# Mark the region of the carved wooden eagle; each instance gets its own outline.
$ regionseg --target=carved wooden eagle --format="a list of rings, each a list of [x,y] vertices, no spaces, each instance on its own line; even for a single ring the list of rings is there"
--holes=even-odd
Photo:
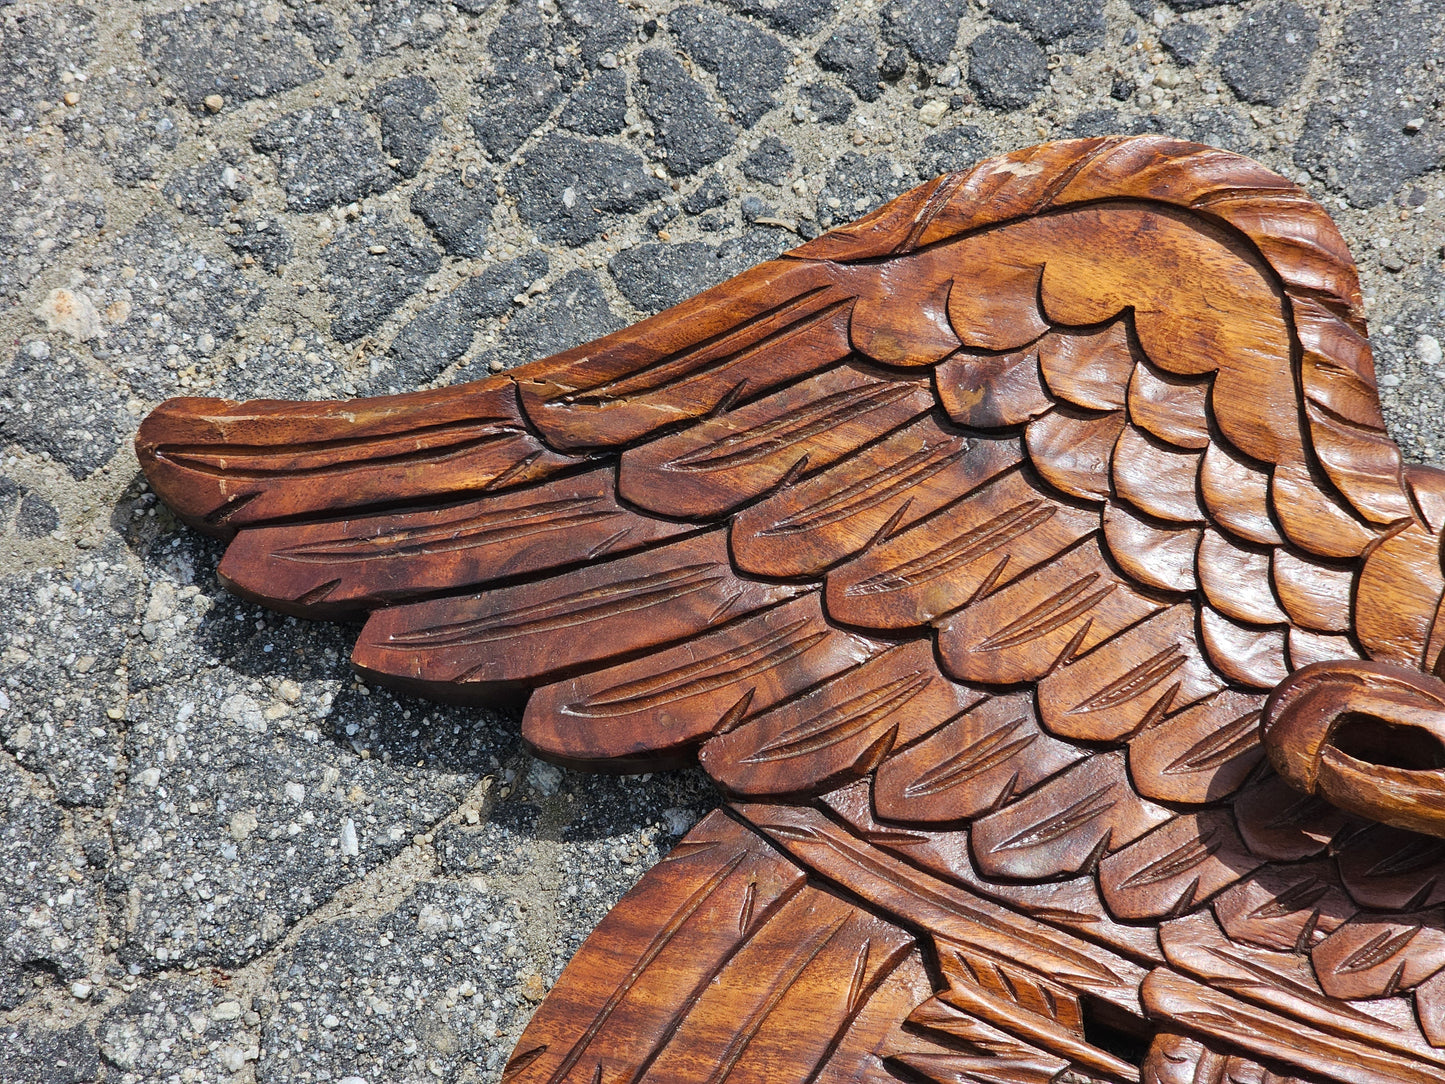
[[[481,382],[353,403],[167,401],[140,428],[137,452],[153,487],[185,521],[231,540],[219,574],[240,596],[307,617],[368,614],[353,660],[367,677],[434,697],[475,701],[528,690],[523,736],[540,755],[573,766],[636,771],[698,759],[733,802],[701,823],[602,921],[538,1011],[506,1069],[509,1083],[921,1081],[1017,1084],[1094,1080],[1205,1084],[1291,1080],[1433,1084],[1445,1078],[1445,718],[1441,557],[1445,472],[1403,464],[1381,421],[1356,274],[1339,232],[1301,189],[1245,158],[1159,137],[1043,144],[931,181],[861,219],[621,332]]]

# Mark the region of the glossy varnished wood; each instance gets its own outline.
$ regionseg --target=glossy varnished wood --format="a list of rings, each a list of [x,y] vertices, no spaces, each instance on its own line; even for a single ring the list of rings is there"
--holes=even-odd
[[[573,766],[640,771],[698,760],[734,804],[703,821],[613,909],[564,971],[509,1061],[508,1081],[879,1081],[1421,1084],[1445,1078],[1445,577],[1445,473],[1403,464],[1382,423],[1356,273],[1327,215],[1294,185],[1239,156],[1149,136],[1044,144],[929,182],[879,210],[633,327],[479,383],[341,405],[172,399],[144,421],[136,451],[152,485],[183,520],[230,540],[220,577],[240,595],[301,616],[366,615],[353,660],[367,677],[442,699],[529,695],[522,735],[537,754]]]

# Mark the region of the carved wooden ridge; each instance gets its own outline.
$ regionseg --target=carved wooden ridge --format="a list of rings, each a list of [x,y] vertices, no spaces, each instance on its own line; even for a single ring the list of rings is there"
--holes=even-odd
[[[865,217],[619,333],[478,383],[343,404],[171,399],[144,421],[136,447],[152,486],[185,521],[231,540],[219,573],[236,594],[306,617],[368,615],[352,657],[367,678],[452,701],[530,691],[522,733],[538,754],[571,765],[638,771],[698,759],[733,802],[698,825],[598,926],[537,1012],[506,1069],[509,1083],[930,1081],[1018,1084],[1089,1080],[1211,1084],[1233,1081],[1437,1082],[1445,1078],[1445,690],[1441,680],[1445,472],[1403,463],[1381,420],[1356,271],[1335,225],[1299,188],[1244,157],[1148,136],[1046,143],[931,181]]]

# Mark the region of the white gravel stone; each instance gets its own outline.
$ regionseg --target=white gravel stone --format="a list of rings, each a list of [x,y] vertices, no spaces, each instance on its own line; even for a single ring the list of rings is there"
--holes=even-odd
[[[34,315],[45,323],[49,330],[61,332],[78,341],[84,342],[97,338],[102,332],[100,316],[92,299],[84,292],[62,288],[52,290],[34,310]]]
[[[232,838],[238,842],[244,841],[255,831],[259,824],[258,819],[254,813],[247,811],[238,811],[231,816],[229,824],[229,831]]]
[[[1442,362],[1442,347],[1438,338],[1428,334],[1421,334],[1416,341],[1416,354],[1422,365],[1428,368],[1435,368],[1440,366]]]
[[[354,820],[348,818],[344,823],[341,830],[339,840],[339,847],[341,854],[345,856],[356,857],[360,852],[357,832]]]

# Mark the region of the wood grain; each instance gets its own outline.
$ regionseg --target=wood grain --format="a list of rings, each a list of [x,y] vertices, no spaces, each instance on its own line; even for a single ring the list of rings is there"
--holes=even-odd
[[[506,1069],[507,1082],[722,1081],[1193,1084],[1425,1084],[1445,1077],[1445,471],[1403,464],[1382,423],[1357,274],[1325,211],[1290,182],[1239,156],[1161,137],[1113,137],[1029,147],[930,182],[860,219],[629,328],[480,382],[346,404],[169,400],[144,420],[135,447],[150,484],[183,521],[229,540],[220,579],[240,596],[303,617],[366,616],[352,660],[366,677],[442,700],[528,696],[521,737],[536,754],[573,767],[632,772],[699,762],[734,804],[702,820],[600,923],[533,1018]]]

